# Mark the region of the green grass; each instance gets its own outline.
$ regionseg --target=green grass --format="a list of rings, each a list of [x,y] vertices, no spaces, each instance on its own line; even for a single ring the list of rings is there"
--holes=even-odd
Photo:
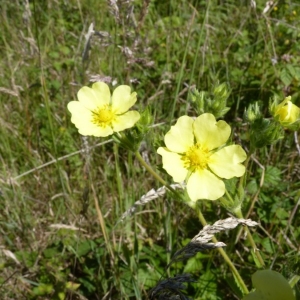
[[[40,1],[23,2],[3,0],[1,5],[0,40],[0,231],[0,293],[4,299],[147,299],[147,293],[163,278],[177,274],[191,273],[196,282],[188,284],[186,292],[191,299],[241,299],[242,295],[225,262],[216,250],[199,254],[193,258],[165,269],[174,253],[188,243],[202,227],[194,210],[174,198],[170,193],[139,208],[135,215],[117,224],[122,214],[152,188],[156,189],[162,186],[140,164],[132,153],[111,142],[104,143],[108,138],[81,137],[71,122],[67,106],[68,102],[76,99],[77,91],[84,85],[89,85],[91,75],[110,76],[120,84],[129,84],[138,95],[136,109],[143,110],[148,107],[153,117],[153,124],[161,124],[151,129],[144,138],[146,153],[153,168],[158,169],[165,180],[172,184],[171,178],[160,169],[161,161],[155,150],[163,144],[163,137],[177,118],[185,114],[196,116],[188,94],[189,86],[195,85],[199,91],[211,91],[218,83],[225,82],[231,91],[227,106],[231,108],[224,118],[234,129],[233,140],[248,150],[247,127],[242,120],[244,110],[252,103],[259,100],[264,116],[269,117],[268,108],[270,97],[291,95],[295,104],[299,106],[300,66],[299,19],[300,7],[297,1],[279,1],[271,11],[263,16],[265,1],[256,1],[257,6],[254,10],[247,1],[128,1],[119,1],[119,23],[115,19],[107,2],[90,0]],[[245,216],[253,200],[257,201],[249,217],[261,223],[252,234],[267,266],[281,273],[288,279],[300,273],[299,246],[299,195],[300,186],[299,153],[297,149],[298,132],[285,131],[285,138],[276,143],[258,150],[249,164],[249,174],[243,211]],[[237,229],[217,235],[227,245],[226,251],[240,272],[247,285],[251,290],[251,276],[257,269],[250,251],[251,247]],[[228,217],[228,212],[217,202],[201,201],[201,209],[209,224]],[[92,21],[99,34],[93,36],[88,57],[83,62],[82,57],[87,30]],[[102,226],[95,207],[95,200],[99,205],[102,215]],[[295,287],[299,299],[299,282]],[[126,55],[125,46],[133,52]],[[132,15],[127,15],[133,6]],[[61,229],[62,224],[70,226]]]

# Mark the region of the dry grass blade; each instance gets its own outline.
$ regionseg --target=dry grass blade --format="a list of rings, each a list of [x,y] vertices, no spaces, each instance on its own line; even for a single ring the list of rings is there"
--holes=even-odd
[[[108,0],[108,4],[110,12],[114,17],[117,24],[118,23],[120,19],[119,13],[119,9],[117,3],[117,1],[115,0]]]
[[[83,149],[77,151],[50,161],[46,163],[29,170],[13,178],[10,179],[14,181],[18,179],[31,173],[46,167],[50,165],[66,159],[73,156],[81,153],[85,153],[87,150],[88,149],[83,148]],[[90,147],[89,148],[88,150],[90,150],[100,146],[104,145],[113,141],[114,140],[110,139],[109,140],[102,142]]]
[[[8,250],[1,246],[0,249],[5,256],[12,259],[17,265],[20,265],[20,261],[17,258],[14,253],[13,253],[9,250]]]
[[[240,224],[245,225],[251,227],[256,226],[259,224],[257,222],[253,221],[250,219],[238,219],[233,217],[229,217],[229,218],[215,222],[213,225],[207,225],[191,240],[201,243],[205,243],[209,241],[210,241],[214,234],[221,232],[226,230],[233,229],[239,225]]]
[[[52,224],[48,227],[56,229],[64,229],[76,231],[82,231],[86,232],[87,231],[81,228],[76,227],[72,225],[60,224]]]
[[[131,216],[134,214],[138,206],[143,206],[153,200],[165,195],[167,188],[166,186],[162,186],[162,187],[156,190],[152,189],[144,195],[137,201],[136,201],[132,207],[128,209],[125,213],[123,213],[120,219],[117,223],[118,223],[124,220],[126,217]],[[176,190],[177,189],[183,189],[185,185],[181,184],[171,184],[170,187]]]
[[[93,35],[95,33],[94,29],[94,25],[95,24],[91,23],[88,29],[87,35],[86,33],[85,36],[85,42],[84,49],[82,55],[82,59],[83,61],[87,60],[89,56],[90,42]]]
[[[0,87],[0,92],[3,93],[8,94],[12,96],[18,97],[19,95],[19,93],[15,91],[2,87]]]
[[[250,226],[250,227],[258,225],[258,223],[249,219],[247,220],[230,217],[226,219],[217,221],[212,225],[206,225],[186,246],[175,253],[168,267],[173,263],[187,259],[194,256],[199,252],[202,252],[206,250],[211,250],[217,248],[224,247],[227,245],[222,242],[212,243],[209,242],[216,233],[234,228],[240,224]]]

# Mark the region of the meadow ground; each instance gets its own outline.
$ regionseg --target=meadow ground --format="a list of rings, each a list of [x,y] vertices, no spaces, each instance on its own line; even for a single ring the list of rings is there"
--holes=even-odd
[[[242,299],[245,292],[232,268],[237,269],[248,290],[252,289],[251,275],[264,266],[280,273],[289,281],[298,300],[300,268],[299,250],[300,230],[299,206],[300,200],[299,131],[282,127],[279,136],[269,129],[268,138],[264,136],[272,119],[268,104],[275,97],[281,101],[289,94],[296,105],[300,106],[300,5],[298,1],[255,1],[147,0],[143,1],[65,0],[34,1],[2,0],[0,30],[0,254],[0,299],[159,299],[188,299]],[[196,207],[187,206],[185,192],[179,188],[175,194],[161,188],[163,184],[141,163],[142,157],[169,185],[174,183],[163,167],[157,148],[164,145],[164,135],[181,115],[196,117],[203,112],[218,114],[232,127],[231,141],[242,146],[249,155],[246,175],[240,183],[235,179],[224,182],[234,202],[199,200]],[[112,90],[121,84],[129,85],[138,95],[134,109],[143,112],[144,122],[131,136],[141,142],[136,154],[107,137],[80,136],[71,119],[67,104],[76,99],[78,90],[97,81],[107,82]],[[216,235],[225,245],[231,267],[219,250],[182,252],[181,259],[174,259],[175,252],[188,244],[203,227],[204,218],[210,225],[231,215],[248,217],[260,224],[247,231],[240,226]],[[260,128],[250,127],[244,111],[257,102],[264,122]],[[135,212],[120,221],[121,216],[141,198],[147,203],[135,206]],[[259,248],[259,258],[252,247]],[[241,210],[238,215],[236,208],[240,204]]]

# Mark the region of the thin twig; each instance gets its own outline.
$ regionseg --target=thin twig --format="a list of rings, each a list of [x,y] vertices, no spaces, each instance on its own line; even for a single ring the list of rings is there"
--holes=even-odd
[[[87,150],[85,148],[64,156],[52,160],[46,163],[34,168],[23,173],[11,179],[15,180],[19,180],[18,179],[31,173],[41,169],[54,163],[56,163],[63,160],[75,155],[82,153],[83,153]],[[91,147],[89,147],[89,150],[104,145],[113,141],[111,138],[110,140],[104,141],[106,142],[99,143]]]

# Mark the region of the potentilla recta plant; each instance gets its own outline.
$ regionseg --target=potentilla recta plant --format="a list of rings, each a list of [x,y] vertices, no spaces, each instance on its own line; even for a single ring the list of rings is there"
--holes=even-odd
[[[166,172],[166,179],[162,178],[156,167],[152,167],[144,160],[139,151],[139,147],[146,133],[151,129],[153,119],[148,108],[140,112],[131,108],[136,104],[138,94],[126,85],[120,85],[111,93],[108,85],[102,82],[96,82],[90,87],[82,87],[78,92],[78,101],[72,101],[68,104],[68,108],[71,113],[71,121],[82,135],[86,136],[105,137],[112,136],[114,141],[124,148],[134,153],[140,162],[163,186],[161,190],[149,192],[143,199],[136,202],[132,209],[125,213],[125,217],[134,213],[137,205],[142,205],[164,194],[167,189],[174,194],[181,203],[195,210],[203,226],[208,225],[200,209],[199,202],[212,200],[217,201],[239,220],[244,220],[242,207],[245,196],[244,192],[247,181],[247,166],[255,150],[274,143],[283,137],[285,128],[295,130],[299,129],[300,110],[288,97],[281,103],[274,101],[270,106],[271,117],[267,118],[263,116],[257,103],[249,106],[244,115],[244,120],[248,123],[249,140],[248,153],[242,146],[232,142],[232,130],[229,124],[223,120],[219,120],[215,118],[223,118],[230,108],[226,106],[229,92],[224,83],[213,88],[213,93],[200,92],[194,88],[190,91],[191,103],[197,113],[193,115],[184,115],[179,117],[174,125],[169,129],[157,150],[162,160],[162,167]],[[235,280],[243,295],[250,294],[244,299],[252,299],[247,286],[229,257],[222,248],[224,244],[220,243],[214,238],[213,234],[226,229],[226,219],[215,226],[222,226],[220,230],[214,230],[218,227],[212,227],[207,240],[212,239],[215,244],[209,244],[194,242],[190,245],[195,253],[201,249],[216,248],[221,254],[231,270]],[[252,254],[256,263],[257,268],[265,268],[264,260],[260,254],[250,231],[246,225],[247,238],[253,249]],[[264,281],[269,276],[274,282],[279,279],[272,273],[264,273]],[[228,191],[226,182],[235,179],[236,185]],[[270,287],[266,285],[260,289],[267,294]],[[101,225],[101,215],[97,216]],[[180,253],[187,254],[186,249]],[[253,283],[258,289],[258,283]]]

